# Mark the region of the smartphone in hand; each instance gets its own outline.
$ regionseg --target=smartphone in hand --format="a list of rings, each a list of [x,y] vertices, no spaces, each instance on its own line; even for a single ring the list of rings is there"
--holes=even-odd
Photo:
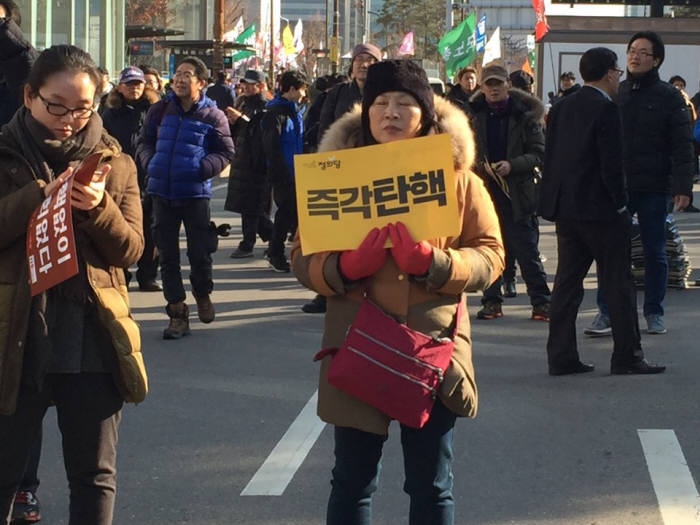
[[[89,185],[95,172],[103,160],[104,154],[101,152],[88,155],[75,169],[73,173],[74,179],[84,185]]]

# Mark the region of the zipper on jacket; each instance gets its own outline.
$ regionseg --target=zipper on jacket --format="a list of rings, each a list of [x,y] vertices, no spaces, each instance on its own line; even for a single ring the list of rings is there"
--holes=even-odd
[[[349,345],[346,347],[354,353],[391,373],[411,382],[422,387],[430,392],[431,397],[435,398],[437,394],[436,389],[424,382],[416,379],[408,375],[398,371],[378,361],[359,350]]]
[[[442,369],[434,365],[425,362],[417,358],[407,355],[399,350],[388,345],[374,338],[361,330],[354,328],[354,331],[363,337],[388,350],[422,367],[427,368],[438,374],[439,382],[441,382],[443,378],[443,373]]]

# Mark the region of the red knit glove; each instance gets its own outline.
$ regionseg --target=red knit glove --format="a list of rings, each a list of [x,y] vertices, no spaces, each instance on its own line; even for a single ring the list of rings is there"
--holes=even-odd
[[[340,256],[339,261],[340,270],[343,276],[348,279],[353,281],[358,280],[373,274],[383,265],[387,258],[388,252],[384,247],[388,234],[388,228],[384,226],[381,230],[376,227],[370,230],[358,248],[354,250],[343,251]]]
[[[403,223],[398,221],[396,224],[388,224],[389,234],[392,244],[391,253],[396,262],[397,266],[403,271],[409,274],[416,275],[422,275],[426,274],[432,261],[432,247],[427,241],[415,242]]]

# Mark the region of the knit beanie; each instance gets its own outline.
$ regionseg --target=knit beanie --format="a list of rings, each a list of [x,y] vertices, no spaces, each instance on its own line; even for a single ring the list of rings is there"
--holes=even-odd
[[[409,93],[415,98],[422,110],[422,126],[419,136],[426,135],[435,122],[434,93],[428,81],[427,75],[420,65],[408,59],[395,59],[374,63],[368,69],[367,79],[363,88],[362,111],[362,126],[366,141],[370,143],[376,142],[370,134],[368,110],[378,95],[392,91],[400,91]]]

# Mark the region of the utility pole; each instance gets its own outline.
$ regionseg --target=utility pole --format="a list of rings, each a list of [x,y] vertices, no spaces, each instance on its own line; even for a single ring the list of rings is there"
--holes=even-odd
[[[271,85],[267,87],[273,92],[275,87],[274,64],[274,0],[270,0],[269,10],[270,16],[270,53],[269,76]]]
[[[224,22],[224,0],[214,0],[214,16],[213,31],[214,41],[213,46],[212,69],[213,76],[216,77],[218,73],[223,72],[223,44]]]
[[[336,74],[338,70],[339,54],[339,47],[338,43],[339,37],[339,0],[333,0],[333,34],[331,41],[330,49],[332,69],[332,73]]]

